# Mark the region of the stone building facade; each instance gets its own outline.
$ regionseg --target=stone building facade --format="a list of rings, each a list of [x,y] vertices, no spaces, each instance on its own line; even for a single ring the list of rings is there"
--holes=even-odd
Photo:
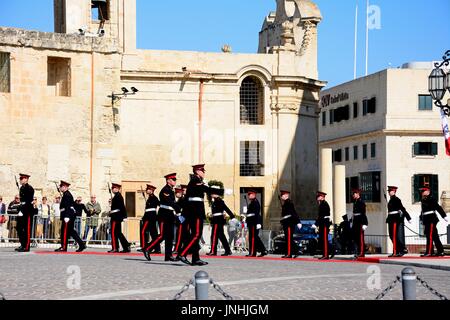
[[[104,9],[91,7],[99,1],[81,0],[55,0],[55,33],[48,33],[0,27],[0,57],[3,62],[0,101],[2,151],[0,155],[0,191],[6,199],[16,192],[12,175],[24,170],[32,175],[31,182],[39,194],[51,195],[55,193],[53,181],[64,179],[72,182],[74,194],[86,197],[95,192],[103,205],[109,197],[107,186],[109,181],[121,182],[130,216],[141,216],[144,202],[138,190],[149,181],[161,188],[164,184],[163,175],[177,171],[181,183],[187,183],[192,163],[206,163],[208,180],[221,180],[229,191],[226,200],[237,213],[246,205],[243,193],[246,187],[258,188],[263,205],[265,228],[278,228],[280,208],[276,193],[281,188],[290,188],[302,217],[314,216],[314,196],[318,181],[318,137],[319,93],[325,83],[318,80],[317,63],[317,26],[322,16],[316,5],[307,0],[277,0],[277,10],[265,19],[260,36],[259,54],[245,54],[152,50],[136,49],[136,0],[108,0]],[[137,88],[137,93],[120,96],[122,87],[132,92],[131,87]]]

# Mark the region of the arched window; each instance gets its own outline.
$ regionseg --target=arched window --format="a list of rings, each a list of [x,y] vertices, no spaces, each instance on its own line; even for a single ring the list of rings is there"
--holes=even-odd
[[[240,89],[240,123],[242,124],[259,125],[263,124],[264,114],[264,89],[260,80],[253,76],[247,76],[242,82]]]

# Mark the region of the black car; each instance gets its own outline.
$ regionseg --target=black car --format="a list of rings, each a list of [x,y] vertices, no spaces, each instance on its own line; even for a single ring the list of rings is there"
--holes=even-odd
[[[302,226],[300,230],[296,227],[294,234],[294,240],[298,246],[299,250],[299,254],[304,255],[314,255],[318,248],[318,240],[319,236],[311,226],[316,222],[313,220],[303,220],[301,222]],[[273,254],[286,254],[286,240],[285,236],[283,232],[273,238],[272,241]]]

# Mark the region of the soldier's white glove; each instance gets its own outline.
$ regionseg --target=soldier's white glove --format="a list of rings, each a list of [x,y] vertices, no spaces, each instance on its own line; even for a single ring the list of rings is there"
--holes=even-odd
[[[316,229],[317,229],[317,227],[314,223],[311,227],[311,228]]]
[[[445,217],[444,219],[448,224],[449,220],[448,217]]]
[[[122,220],[124,221],[122,222],[125,222],[129,219],[126,218]]]
[[[243,209],[243,213],[246,214],[247,214],[248,211],[247,206],[244,206]]]
[[[64,218],[65,223],[68,223],[70,220],[70,218],[66,218],[68,217]]]
[[[262,228],[261,224],[257,224],[256,229],[258,230]]]
[[[21,212],[19,212],[18,215],[19,217],[23,217],[23,213]]]
[[[301,229],[302,228],[302,224],[300,223],[297,224],[298,229]]]
[[[368,227],[367,225],[363,225],[362,228],[364,232]]]

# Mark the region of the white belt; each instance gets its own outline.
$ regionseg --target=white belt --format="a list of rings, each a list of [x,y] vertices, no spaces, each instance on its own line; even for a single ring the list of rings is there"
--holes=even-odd
[[[223,216],[223,213],[215,213],[211,216]]]
[[[174,210],[171,206],[161,205],[160,204],[160,208],[168,210],[174,211]]]
[[[353,216],[357,216],[361,215],[361,213],[353,213]]]
[[[290,218],[292,215],[287,215],[285,216],[284,216],[280,219],[283,220]]]
[[[26,204],[26,202],[22,202],[19,204],[24,205]]]
[[[150,212],[155,211],[156,213],[156,208],[148,208],[150,209],[146,209],[145,212]]]
[[[112,210],[111,213],[121,212],[120,211],[120,209],[114,209],[116,210]]]
[[[387,213],[390,215],[401,213],[400,212],[400,211],[393,211],[391,212]]]
[[[61,211],[59,212],[63,212],[67,209],[63,208],[59,210]]]
[[[203,202],[204,200],[203,198],[197,197],[192,197],[188,199],[188,201],[195,202]]]
[[[256,215],[253,213],[249,213],[251,214],[247,214],[247,217],[251,217]]]
[[[436,212],[434,211],[426,211],[428,212],[423,212],[423,216],[424,215],[434,214]]]

